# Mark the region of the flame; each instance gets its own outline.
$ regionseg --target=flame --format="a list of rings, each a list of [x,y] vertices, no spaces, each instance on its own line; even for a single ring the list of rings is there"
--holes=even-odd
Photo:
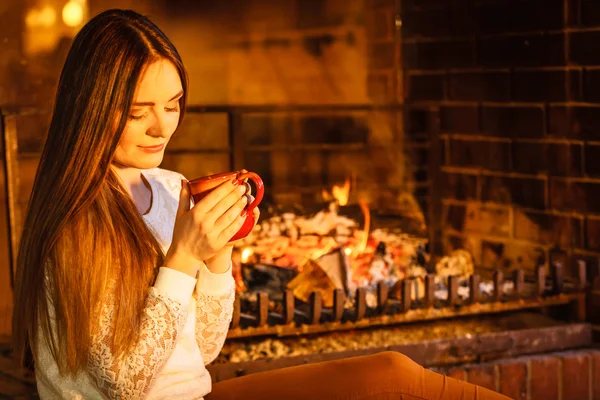
[[[339,186],[335,184],[332,189],[332,196],[336,199],[340,206],[344,206],[348,204],[350,189],[350,178],[346,178],[344,184]]]
[[[369,207],[367,203],[362,201],[358,204],[360,204],[361,211],[362,211],[364,215],[364,229],[362,238],[361,242],[358,246],[358,253],[362,253],[366,250],[367,244],[370,228],[370,211]]]
[[[243,249],[241,255],[241,262],[243,263],[247,263],[252,255],[254,254],[254,250],[252,249],[253,248],[247,247]]]
[[[344,252],[346,255],[347,256],[351,256],[352,254],[352,248],[348,247],[346,247],[345,249],[344,247]]]

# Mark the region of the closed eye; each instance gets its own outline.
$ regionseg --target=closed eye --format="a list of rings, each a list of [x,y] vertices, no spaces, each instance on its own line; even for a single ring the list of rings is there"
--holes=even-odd
[[[170,112],[179,112],[179,107],[178,105],[172,108],[165,107],[165,111]]]
[[[147,115],[148,114],[147,112],[141,115],[135,116],[137,115],[131,115],[128,117],[132,120],[140,120],[144,119]]]

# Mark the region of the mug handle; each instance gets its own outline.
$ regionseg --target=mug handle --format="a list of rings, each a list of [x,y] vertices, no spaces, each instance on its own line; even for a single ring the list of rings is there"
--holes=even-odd
[[[262,180],[258,174],[251,172],[245,172],[238,175],[237,178],[238,180],[242,181],[247,178],[251,180],[256,184],[257,192],[254,201],[246,207],[246,212],[251,213],[255,207],[259,205],[263,198],[264,192],[264,185]]]

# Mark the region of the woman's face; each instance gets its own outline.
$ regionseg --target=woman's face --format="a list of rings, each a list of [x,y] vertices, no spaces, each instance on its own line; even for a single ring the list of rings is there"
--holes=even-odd
[[[171,62],[164,60],[160,60],[149,65],[145,70],[137,86],[130,114],[123,133],[114,155],[114,162],[121,166],[139,169],[148,169],[157,167],[161,164],[166,146],[178,125],[180,113],[179,100],[183,94],[182,84],[177,70]]]

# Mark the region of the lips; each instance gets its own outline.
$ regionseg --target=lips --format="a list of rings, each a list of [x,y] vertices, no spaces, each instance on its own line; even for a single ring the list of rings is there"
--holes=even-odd
[[[163,144],[152,146],[138,146],[140,149],[141,150],[148,153],[156,153],[162,151],[164,147],[164,142]]]

